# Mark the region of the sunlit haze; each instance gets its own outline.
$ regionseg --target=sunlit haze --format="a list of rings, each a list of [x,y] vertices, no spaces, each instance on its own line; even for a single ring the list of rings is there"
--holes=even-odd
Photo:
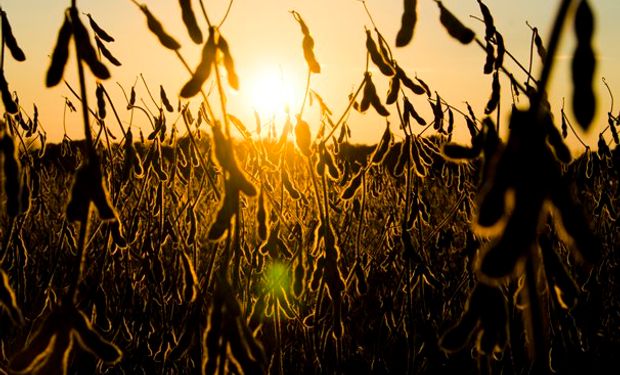
[[[255,74],[250,78],[242,90],[245,93],[249,93],[251,106],[257,113],[262,121],[275,121],[276,124],[284,124],[287,114],[290,113],[290,108],[295,108],[300,104],[299,96],[303,95],[304,89],[296,87],[294,81],[287,79],[284,72],[276,66],[267,66],[261,69],[257,69]]]
[[[321,73],[312,76],[310,87],[322,96],[338,117],[346,107],[349,95],[362,80],[366,62],[365,29],[373,26],[361,2],[354,0],[326,1],[236,0],[220,31],[228,39],[242,85],[239,92],[228,92],[228,110],[254,130],[254,110],[265,120],[284,121],[284,106],[289,105],[292,115],[298,113],[306,82],[307,68],[303,56],[299,26],[289,11],[296,10],[303,16],[315,41],[315,52],[322,69]],[[464,110],[467,100],[481,117],[491,90],[491,77],[482,74],[485,53],[475,45],[464,46],[452,39],[440,25],[437,7],[434,1],[420,1],[418,6],[419,20],[412,43],[404,48],[394,48],[395,35],[400,25],[402,1],[367,0],[367,6],[378,28],[391,45],[397,61],[409,75],[422,78],[448,102]],[[147,28],[145,18],[136,5],[128,0],[82,0],[77,2],[83,12],[91,13],[96,21],[117,39],[108,48],[124,65],[111,68],[112,78],[104,83],[120,111],[121,120],[129,122],[129,113],[124,110],[126,103],[117,82],[127,91],[141,73],[153,92],[162,84],[173,98],[190,76],[174,53],[163,48]],[[0,3],[9,16],[16,36],[27,56],[27,62],[17,63],[10,59],[5,62],[5,73],[11,89],[19,94],[21,105],[29,112],[35,102],[39,108],[41,119],[50,139],[59,140],[63,133],[62,119],[64,97],[77,101],[63,84],[51,89],[44,88],[44,77],[68,1],[5,0]],[[550,24],[559,1],[524,0],[520,1],[488,0],[487,4],[493,13],[498,30],[504,35],[508,49],[523,65],[528,66],[531,33],[526,23],[539,27],[544,41],[548,38]],[[606,124],[605,117],[609,107],[609,96],[600,79],[605,76],[613,91],[620,87],[620,73],[616,67],[620,57],[617,18],[620,13],[620,1],[602,0],[594,4],[597,20],[596,43],[599,61],[595,82],[599,100],[597,124],[586,138],[591,145]],[[166,30],[182,43],[181,53],[193,69],[198,64],[201,48],[190,40],[182,22],[177,1],[146,1],[153,14],[161,20]],[[571,98],[570,59],[574,45],[572,33],[567,32],[561,46],[550,92],[550,100],[557,118],[564,96],[569,104]],[[354,142],[377,143],[386,121],[370,110],[365,115],[353,111],[348,119]],[[447,0],[443,3],[480,36],[484,36],[484,24],[469,16],[479,14],[477,1]],[[214,24],[222,19],[228,5],[228,0],[205,1],[208,15]],[[73,138],[84,137],[77,113],[67,115],[68,133]],[[503,93],[501,105],[504,121],[512,103],[506,76],[502,78]],[[431,117],[431,110],[424,96],[409,98],[424,117]],[[304,113],[315,134],[318,127],[318,108],[315,104]],[[390,81],[377,73],[374,80],[379,94],[384,99]],[[64,77],[71,86],[78,87],[74,64],[69,64]],[[467,140],[463,117],[457,117],[456,138]],[[505,65],[523,83],[527,77],[508,58]],[[144,86],[140,82],[136,87],[139,97],[149,104]],[[538,75],[540,67],[535,53],[533,75]],[[395,107],[388,121],[398,124]],[[112,132],[119,133],[118,126],[109,120]],[[94,83],[91,79],[87,89],[94,95]],[[140,118],[135,118],[134,125],[145,127]],[[190,108],[197,109],[199,103],[195,98]],[[575,137],[569,135],[568,142],[575,146]],[[202,15],[198,22],[207,30]]]

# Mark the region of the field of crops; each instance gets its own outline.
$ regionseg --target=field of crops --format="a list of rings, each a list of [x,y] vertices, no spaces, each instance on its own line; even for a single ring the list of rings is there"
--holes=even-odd
[[[334,114],[309,82],[320,70],[310,28],[298,12],[290,12],[300,27],[301,50],[309,66],[305,101],[279,132],[273,128],[259,138],[227,110],[222,86],[236,87],[239,81],[227,41],[214,25],[203,31],[189,1],[179,1],[188,33],[202,49],[202,59],[172,105],[163,87],[156,91],[143,79],[127,90],[126,103],[113,103],[107,91],[108,67],[116,61],[104,45],[111,38],[89,13],[87,24],[73,0],[65,15],[46,77],[49,88],[62,82],[68,58],[76,58],[80,81],[66,107],[83,115],[85,140],[47,144],[36,111],[28,113],[10,90],[1,68],[0,85],[5,110],[0,126],[1,203],[0,209],[0,373],[78,374],[293,373],[463,374],[616,373],[620,370],[620,267],[618,119],[611,112],[596,148],[572,156],[563,139],[600,126],[592,122],[596,98],[592,92],[594,57],[590,44],[594,22],[588,1],[562,1],[555,31],[545,44],[534,28],[531,49],[545,64],[539,77],[526,70],[524,83],[503,67],[507,49],[487,7],[478,0],[487,35],[478,37],[439,1],[440,23],[462,44],[478,44],[488,52],[484,71],[494,79],[485,113],[446,102],[419,77],[410,77],[392,57],[391,45],[378,30],[367,30],[367,70],[343,114]],[[574,60],[573,126],[563,108],[555,121],[545,93],[563,23],[575,23],[578,42]],[[400,124],[388,124],[376,145],[353,145],[346,119],[350,111],[398,112]],[[500,74],[511,77],[511,94],[529,102],[527,109],[512,107],[508,139],[499,138]],[[146,5],[136,4],[162,45],[183,60],[178,43]],[[405,0],[402,24],[394,45],[402,48],[410,42],[417,20],[417,1]],[[2,58],[26,59],[2,10]],[[423,96],[431,105],[433,117],[424,119],[407,96]],[[313,134],[303,112],[312,105],[320,108],[319,134]],[[96,103],[89,107],[85,77],[88,73],[97,77]],[[466,128],[472,142],[464,145],[451,141],[456,126]],[[378,92],[373,81],[390,80],[388,95]],[[215,99],[203,90],[210,79],[219,94]],[[199,110],[193,110],[187,99],[201,96]],[[115,135],[105,123],[117,123],[124,133]],[[574,16],[562,11],[575,2]]]

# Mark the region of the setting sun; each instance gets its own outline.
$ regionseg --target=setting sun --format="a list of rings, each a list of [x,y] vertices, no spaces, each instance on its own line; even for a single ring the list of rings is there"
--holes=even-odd
[[[248,79],[248,92],[250,104],[260,117],[263,122],[273,121],[277,124],[283,123],[286,117],[287,113],[294,109],[297,104],[299,96],[303,95],[303,92],[297,90],[293,82],[285,74],[281,68],[275,67],[260,69],[253,78]]]

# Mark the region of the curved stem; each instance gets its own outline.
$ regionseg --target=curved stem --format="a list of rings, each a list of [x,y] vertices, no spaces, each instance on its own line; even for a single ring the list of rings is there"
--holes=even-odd
[[[161,107],[155,99],[150,90],[142,73],[139,74],[139,75],[146,89],[147,93],[154,104],[157,108],[161,110]]]
[[[572,132],[580,143],[587,149],[588,147],[582,139],[575,130],[573,126],[565,114],[563,114],[561,115],[565,118],[564,119],[571,130]],[[603,133],[605,131],[604,129]]]
[[[231,10],[234,0],[230,0],[226,11],[222,19],[219,23],[217,27],[218,29],[222,27],[222,26],[226,20]]]
[[[603,84],[604,84],[610,96],[610,100],[611,100],[609,113],[613,113],[614,107],[614,97],[609,85],[607,82],[605,77],[602,77]]]

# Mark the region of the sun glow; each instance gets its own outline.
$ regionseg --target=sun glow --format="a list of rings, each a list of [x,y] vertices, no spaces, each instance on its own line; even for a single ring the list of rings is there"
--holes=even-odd
[[[286,76],[282,70],[274,67],[261,70],[255,75],[255,79],[250,83],[249,88],[250,101],[251,105],[258,115],[263,123],[274,121],[278,129],[284,124],[288,113],[294,113],[294,108],[297,104],[296,97],[302,94],[295,92],[295,84]]]

